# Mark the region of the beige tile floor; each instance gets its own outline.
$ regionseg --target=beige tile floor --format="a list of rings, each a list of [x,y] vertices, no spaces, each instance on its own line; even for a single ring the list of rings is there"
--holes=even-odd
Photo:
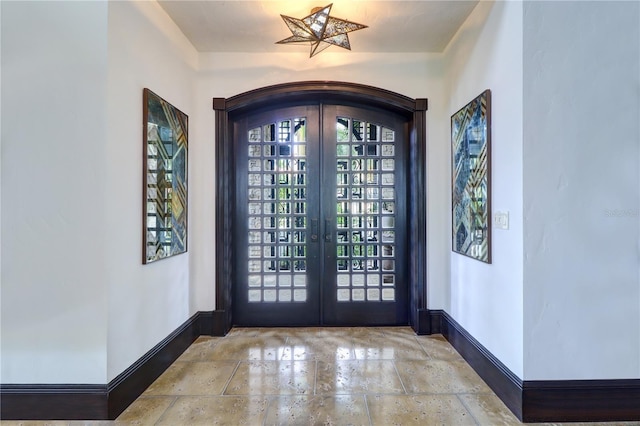
[[[442,336],[416,336],[409,327],[385,328],[234,328],[226,337],[200,337],[114,422],[79,421],[23,422],[0,422],[5,426],[78,425],[95,426],[113,424],[148,425],[305,425],[517,425],[521,424]],[[640,422],[610,424],[640,426]]]

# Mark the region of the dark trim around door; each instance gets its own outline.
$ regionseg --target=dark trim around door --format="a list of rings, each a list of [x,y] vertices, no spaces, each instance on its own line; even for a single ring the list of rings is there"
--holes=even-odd
[[[397,113],[407,118],[410,124],[408,201],[409,215],[409,241],[408,245],[409,261],[409,323],[418,334],[431,334],[431,323],[427,308],[426,259],[426,112],[428,105],[427,99],[413,99],[384,89],[353,83],[325,81],[308,81],[274,85],[254,90],[229,98],[213,98],[213,108],[215,112],[216,180],[216,296],[214,316],[218,325],[215,332],[220,335],[226,334],[233,324],[232,311],[233,257],[234,185],[235,181],[234,166],[233,128],[228,123],[241,116],[279,107],[301,105],[313,102],[329,102],[344,105],[373,107]]]

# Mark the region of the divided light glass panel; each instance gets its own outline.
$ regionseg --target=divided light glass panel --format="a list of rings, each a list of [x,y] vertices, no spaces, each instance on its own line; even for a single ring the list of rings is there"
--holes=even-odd
[[[337,157],[336,162],[337,184],[336,209],[337,290],[336,297],[338,302],[375,302],[396,301],[396,246],[395,223],[396,219],[395,160],[395,130],[349,117],[337,117]]]
[[[276,303],[306,302],[307,298],[307,192],[307,162],[306,158],[307,126],[306,118],[292,118],[250,129],[248,133],[248,282],[248,302],[253,303],[271,302]]]

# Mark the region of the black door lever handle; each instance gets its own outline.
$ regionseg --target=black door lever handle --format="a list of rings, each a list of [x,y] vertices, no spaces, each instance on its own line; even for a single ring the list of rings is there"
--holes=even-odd
[[[312,220],[311,218],[311,233],[310,238],[312,242],[317,242],[318,240],[318,220],[317,218],[313,218]]]
[[[324,241],[327,242],[331,242],[332,240],[332,235],[333,231],[331,228],[331,219],[325,219],[325,226]]]

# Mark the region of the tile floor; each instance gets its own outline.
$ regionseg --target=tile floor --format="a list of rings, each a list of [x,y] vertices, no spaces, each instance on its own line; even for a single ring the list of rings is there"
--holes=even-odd
[[[226,337],[201,337],[114,422],[0,422],[5,426],[77,425],[98,426],[112,424],[149,425],[407,425],[517,425],[521,424],[442,336],[416,336],[409,327],[385,328],[234,328]],[[640,422],[611,424],[640,426]]]

